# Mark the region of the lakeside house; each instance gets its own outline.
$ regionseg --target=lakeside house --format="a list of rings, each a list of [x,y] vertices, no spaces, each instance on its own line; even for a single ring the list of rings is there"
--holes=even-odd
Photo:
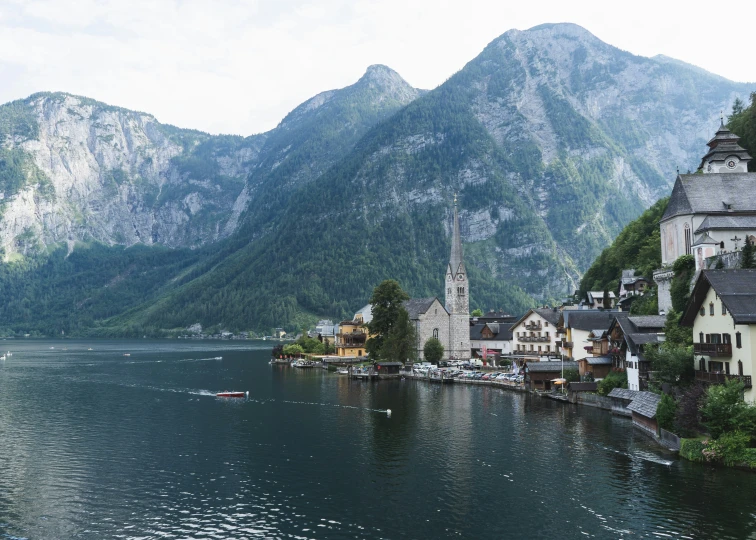
[[[729,270],[703,270],[698,276],[687,307],[680,320],[680,325],[692,328],[694,345],[695,380],[709,384],[723,383],[727,378],[738,377],[745,385],[744,400],[756,401],[756,394],[753,390],[752,379],[756,365],[756,269],[734,269]]]
[[[664,339],[664,328],[667,318],[658,315],[644,316],[635,316],[622,313],[615,316],[607,333],[609,350],[613,360],[613,367],[626,370],[628,378],[628,389],[638,391],[648,389],[648,382],[651,364],[644,354],[644,348],[651,346],[657,347]]]
[[[524,364],[525,380],[526,385],[532,390],[550,391],[554,386],[554,380],[562,378],[564,372],[571,369],[578,370],[578,363],[573,361],[555,361],[547,362],[529,361]]]
[[[487,360],[497,361],[504,355],[511,355],[512,351],[512,329],[513,323],[493,322],[478,323],[471,324],[470,331],[470,339],[472,350],[472,355]]]
[[[370,320],[365,320],[366,314],[370,314],[371,319],[371,311],[364,309],[356,312],[352,320],[347,320],[341,321],[338,327],[338,332],[335,336],[335,347],[337,356],[347,358],[356,358],[366,356],[366,343],[370,336],[367,324]]]
[[[562,341],[557,334],[557,325],[561,313],[555,308],[537,308],[530,310],[513,324],[511,328],[513,342],[512,346],[513,354],[519,355],[532,361],[540,359],[546,360],[550,359],[557,359],[561,353],[558,343]]]
[[[564,348],[565,355],[577,361],[593,355],[594,345],[594,340],[590,338],[590,333],[608,329],[616,315],[621,312],[606,310],[564,310],[561,314],[558,323],[559,328],[564,330],[566,342]]]
[[[659,428],[656,414],[658,405],[661,399],[661,395],[645,391],[638,391],[633,398],[627,407],[631,414],[633,425],[655,438],[659,437]]]

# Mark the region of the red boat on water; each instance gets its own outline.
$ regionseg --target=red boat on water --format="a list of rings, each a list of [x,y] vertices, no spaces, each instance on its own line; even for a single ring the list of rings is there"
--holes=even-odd
[[[248,392],[247,392],[226,391],[228,392],[220,392],[216,394],[216,397],[229,398],[244,398],[248,396]]]

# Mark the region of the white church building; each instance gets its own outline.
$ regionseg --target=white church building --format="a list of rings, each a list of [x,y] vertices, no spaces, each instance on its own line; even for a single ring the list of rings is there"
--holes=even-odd
[[[660,222],[660,228],[663,268],[654,272],[654,279],[659,287],[659,310],[668,310],[671,306],[669,288],[672,275],[671,266],[681,255],[694,255],[697,271],[706,268],[706,258],[741,251],[747,237],[752,242],[756,241],[756,173],[749,173],[747,167],[752,158],[739,144],[740,138],[728,130],[722,122],[714,137],[707,143],[709,150],[702,160],[697,174],[681,174],[677,176],[667,208]]]

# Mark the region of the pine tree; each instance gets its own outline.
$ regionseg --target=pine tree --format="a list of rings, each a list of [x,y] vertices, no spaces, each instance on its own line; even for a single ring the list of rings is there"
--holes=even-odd
[[[756,268],[756,259],[754,255],[756,251],[756,246],[750,241],[750,237],[746,236],[745,243],[741,253],[741,263],[740,265],[742,269]]]

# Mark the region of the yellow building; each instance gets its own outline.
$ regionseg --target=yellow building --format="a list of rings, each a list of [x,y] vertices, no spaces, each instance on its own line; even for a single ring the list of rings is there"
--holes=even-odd
[[[367,328],[365,325],[372,320],[371,306],[368,304],[355,314],[353,320],[345,320],[340,323],[336,337],[336,352],[339,357],[359,357],[367,355],[365,347],[367,340],[371,337]]]

